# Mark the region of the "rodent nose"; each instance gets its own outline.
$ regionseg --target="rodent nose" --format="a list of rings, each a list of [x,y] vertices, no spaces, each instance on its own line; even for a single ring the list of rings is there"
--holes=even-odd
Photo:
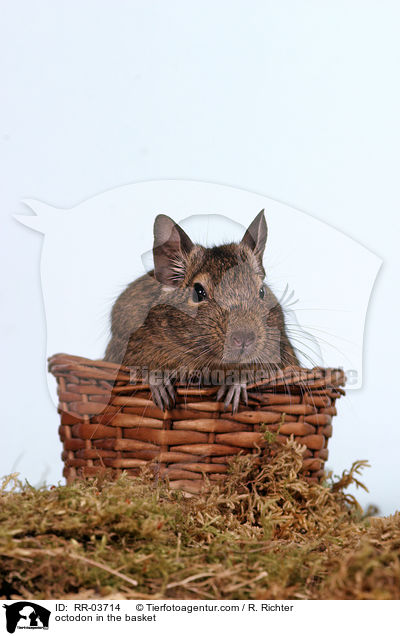
[[[253,331],[247,330],[237,330],[231,333],[231,344],[236,348],[245,348],[250,346],[255,340],[255,335]]]

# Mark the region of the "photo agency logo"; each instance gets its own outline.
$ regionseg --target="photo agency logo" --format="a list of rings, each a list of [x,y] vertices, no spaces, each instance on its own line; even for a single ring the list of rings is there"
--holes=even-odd
[[[47,609],[38,604],[25,601],[20,601],[10,604],[4,604],[6,619],[6,626],[7,632],[11,634],[15,633],[16,629],[48,629],[50,616],[51,612]]]
[[[149,286],[142,283],[141,302],[134,301],[128,318],[134,321],[131,332],[140,329],[152,308],[157,339],[146,338],[149,343],[161,341],[172,350],[165,364],[159,365],[160,352],[151,356],[149,372],[156,372],[155,382],[160,383],[167,367],[175,372],[182,366],[193,371],[193,364],[179,353],[192,351],[197,369],[206,369],[203,375],[205,384],[227,385],[238,380],[221,377],[228,367],[235,367],[238,350],[259,361],[263,375],[269,364],[281,366],[281,338],[283,331],[272,322],[258,339],[260,315],[248,308],[241,313],[231,306],[254,288],[243,279],[242,266],[218,274],[218,284],[214,285],[210,260],[201,278],[196,278],[185,296],[176,281],[188,267],[175,254],[175,243],[191,253],[189,267],[202,250],[229,243],[248,244],[250,229],[261,228],[259,211],[264,210],[268,233],[265,254],[261,254],[267,233],[256,230],[255,248],[266,274],[264,284],[253,289],[254,304],[274,312],[268,301],[274,297],[285,318],[285,333],[303,368],[326,367],[344,369],[349,390],[361,388],[364,329],[369,301],[381,259],[343,233],[305,213],[257,194],[216,184],[168,180],[137,183],[110,190],[68,209],[56,208],[35,200],[24,201],[35,213],[16,215],[18,221],[44,235],[41,263],[41,278],[47,329],[47,358],[60,351],[94,360],[103,359],[110,340],[110,316],[114,303],[126,287],[158,266],[163,286],[173,290],[165,293],[168,306],[160,305],[158,294],[142,303]],[[132,369],[132,381],[146,372],[147,359],[125,359],[124,364]],[[209,360],[220,330],[225,339],[218,344],[221,350],[218,361]],[[49,374],[49,388],[54,403],[58,404],[55,384]],[[171,313],[178,314],[171,333],[169,326]],[[172,256],[172,271],[165,267],[166,258]],[[219,373],[207,376],[208,369],[218,369]],[[111,357],[119,358],[119,351],[113,348]],[[153,227],[158,214],[159,219],[156,235]],[[196,336],[190,338],[189,323]],[[230,319],[224,322],[224,310]]]

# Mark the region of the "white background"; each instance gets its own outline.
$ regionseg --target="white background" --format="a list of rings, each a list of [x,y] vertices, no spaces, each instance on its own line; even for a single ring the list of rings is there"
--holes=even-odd
[[[22,198],[40,199],[60,208],[70,208],[100,192],[123,184],[150,179],[192,179],[226,184],[259,193],[305,211],[351,237],[384,259],[370,304],[365,335],[363,389],[351,392],[340,404],[340,416],[336,418],[329,463],[337,473],[357,459],[369,459],[372,466],[364,476],[371,494],[359,496],[362,503],[375,502],[385,514],[398,509],[400,436],[396,404],[400,347],[398,342],[399,210],[400,195],[398,185],[400,136],[398,75],[400,47],[398,36],[400,8],[397,2],[342,1],[220,2],[77,2],[3,1],[0,31],[1,89],[0,149],[1,249],[1,372],[2,446],[0,474],[17,469],[33,483],[56,481],[62,476],[56,414],[48,392],[46,378],[46,323],[38,270],[43,237],[15,223],[12,213],[27,213]],[[339,272],[351,283],[352,270]]]

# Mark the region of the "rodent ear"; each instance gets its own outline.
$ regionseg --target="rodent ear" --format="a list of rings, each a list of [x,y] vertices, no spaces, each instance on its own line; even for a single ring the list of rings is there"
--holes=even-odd
[[[163,284],[174,287],[179,286],[185,275],[186,258],[193,247],[193,243],[184,230],[169,217],[165,215],[161,214],[156,217],[154,225],[154,244],[153,248],[154,266],[154,274],[156,279]]]
[[[262,261],[262,259],[267,239],[268,231],[263,208],[252,222],[246,231],[241,242],[243,244],[250,248],[258,258]]]

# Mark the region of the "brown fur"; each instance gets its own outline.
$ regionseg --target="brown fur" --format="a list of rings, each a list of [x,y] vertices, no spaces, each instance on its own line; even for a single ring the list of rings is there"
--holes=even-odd
[[[155,269],[131,283],[119,297],[112,310],[111,338],[104,359],[136,367],[146,366],[152,370],[175,370],[183,367],[190,372],[203,369],[244,369],[280,367],[299,363],[286,333],[283,311],[272,291],[264,284],[264,299],[259,294],[265,274],[261,260],[266,238],[266,226],[264,216],[261,212],[246,232],[241,244],[234,243],[208,248],[193,244],[180,227],[167,217],[156,217],[154,245]],[[249,351],[240,351],[232,345],[232,336],[245,330],[254,334],[254,343]],[[199,282],[207,292],[208,299],[197,303],[193,302],[193,286]]]

